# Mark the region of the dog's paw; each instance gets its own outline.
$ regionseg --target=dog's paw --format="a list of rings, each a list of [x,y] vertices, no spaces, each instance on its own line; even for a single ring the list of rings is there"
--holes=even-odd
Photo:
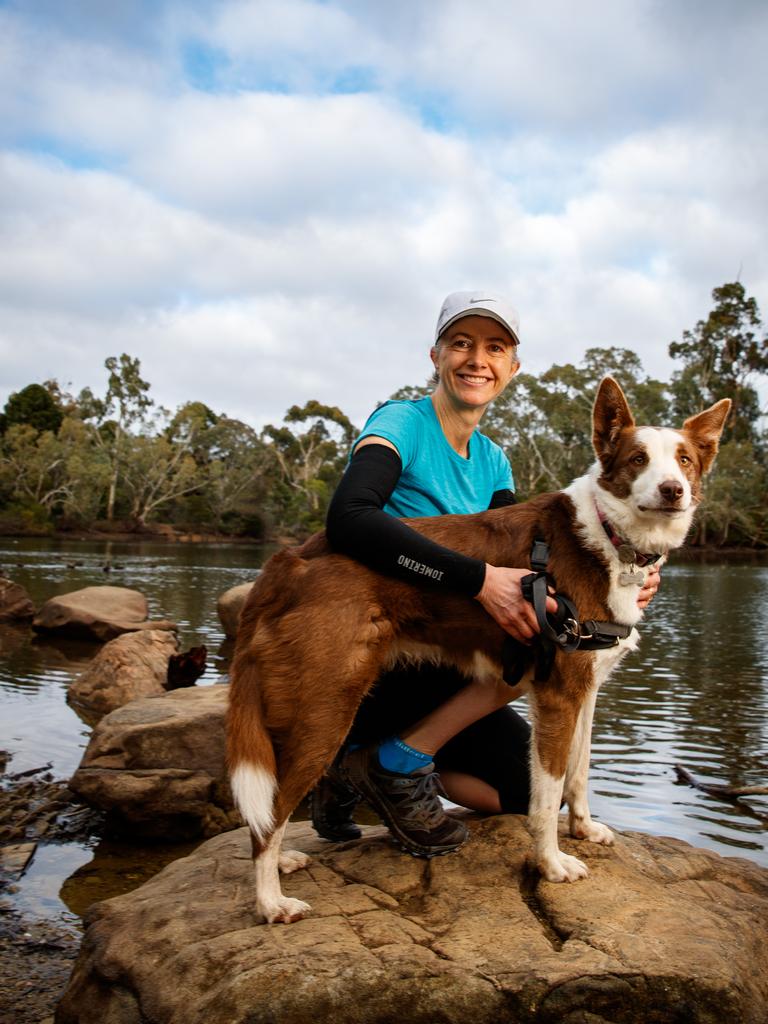
[[[589,872],[585,864],[577,858],[559,851],[556,855],[539,863],[538,867],[544,879],[551,882],[571,882],[588,877]]]
[[[303,852],[292,850],[280,851],[278,859],[278,867],[280,872],[284,874],[288,874],[307,867],[311,862],[311,857]]]
[[[266,923],[271,924],[278,923],[289,924],[302,919],[311,910],[311,906],[305,902],[297,899],[281,896],[278,901],[260,906],[259,911]]]
[[[595,843],[609,846],[614,844],[614,835],[611,829],[599,822],[591,821],[588,824],[582,821],[573,821],[570,826],[570,834],[575,838]]]

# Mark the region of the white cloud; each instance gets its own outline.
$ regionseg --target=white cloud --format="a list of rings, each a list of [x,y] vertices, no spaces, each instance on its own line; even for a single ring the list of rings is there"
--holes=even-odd
[[[683,82],[701,83],[709,73],[696,62],[713,53],[718,29],[724,58],[732,62],[737,27],[755,28],[743,46],[751,54],[762,23],[748,4],[729,26],[708,18],[688,49],[680,44],[692,21],[643,3],[581,7],[556,6],[553,29],[534,5],[481,4],[318,4],[288,0],[284,3],[197,4],[185,19],[178,4],[165,9],[153,32],[118,39],[112,22],[91,33],[72,34],[54,17],[31,26],[21,15],[0,10],[0,46],[11,70],[0,74],[7,146],[0,158],[0,335],[4,371],[1,395],[45,376],[101,388],[104,357],[126,351],[138,357],[159,401],[172,407],[192,398],[256,424],[278,421],[289,405],[315,398],[340,406],[359,423],[373,404],[404,383],[425,381],[434,317],[443,294],[455,288],[481,286],[508,289],[522,311],[524,359],[529,370],[578,359],[589,345],[621,345],[636,349],[650,372],[668,374],[667,344],[708,311],[711,288],[738,274],[767,310],[768,276],[762,233],[767,211],[765,135],[744,128],[763,124],[768,103],[748,67],[739,69],[737,82],[754,84],[748,102],[728,124],[725,102],[707,78],[712,114]],[[196,91],[182,77],[184,42],[200,36],[205,16],[233,88],[217,93]],[[347,95],[328,93],[322,86],[357,64],[369,65],[378,89]],[[298,90],[290,94],[253,90],[247,77],[272,75],[273,65]],[[452,128],[431,128],[435,92],[457,117]]]

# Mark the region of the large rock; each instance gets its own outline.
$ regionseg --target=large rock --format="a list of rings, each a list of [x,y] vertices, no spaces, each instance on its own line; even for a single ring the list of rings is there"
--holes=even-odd
[[[105,641],[127,632],[148,629],[175,630],[177,625],[166,620],[147,621],[148,605],[145,596],[138,591],[122,587],[99,586],[86,588],[50,599],[43,606],[33,621],[33,627],[36,631],[76,636]]]
[[[248,582],[231,588],[219,597],[217,603],[217,613],[226,636],[232,640],[236,637],[239,621],[240,613],[254,582]]]
[[[96,727],[80,764],[69,785],[86,803],[108,812],[112,826],[140,835],[175,840],[203,835],[210,836],[240,823],[232,804],[224,763],[224,719],[229,689],[224,686],[208,686],[179,690],[161,696],[138,699],[105,716]]]
[[[179,651],[178,639],[174,633],[161,630],[148,630],[124,634],[110,641],[100,650],[84,673],[69,686],[67,700],[91,722],[139,697],[164,694],[170,658]]]
[[[57,1024],[274,1024],[417,1022],[421,1024],[511,1024],[515,1022],[586,1024],[722,1024],[763,1024],[768,993],[768,873],[745,861],[721,857],[674,840],[625,833],[611,849],[562,840],[565,849],[588,860],[591,878],[571,885],[541,882],[525,865],[532,846],[522,817],[502,816],[470,821],[472,839],[456,854],[424,862],[401,854],[380,834],[335,848],[314,839],[306,826],[289,836],[292,847],[319,852],[313,865],[284,879],[288,894],[312,902],[312,916],[292,925],[256,925],[249,903],[252,880],[248,831],[243,829],[212,839],[135,891],[92,907],[79,959],[55,1017]]]
[[[35,608],[26,590],[21,586],[6,578],[0,577],[0,621],[16,621],[30,619],[35,615]]]

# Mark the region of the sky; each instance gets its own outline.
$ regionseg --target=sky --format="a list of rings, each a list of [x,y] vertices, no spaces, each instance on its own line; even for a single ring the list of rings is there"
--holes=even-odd
[[[280,422],[288,407],[314,399],[340,407],[356,424],[400,386],[426,382],[437,310],[448,291],[476,288],[504,291],[520,311],[522,368],[538,374],[554,363],[578,362],[588,347],[622,346],[638,352],[648,373],[666,380],[673,370],[667,346],[710,311],[712,288],[739,278],[768,320],[768,5],[762,0],[580,0],[219,0],[0,0],[0,404],[25,385],[55,377],[64,387],[106,390],[105,358],[125,352],[138,358],[156,402],[172,410],[191,400],[256,426]]]

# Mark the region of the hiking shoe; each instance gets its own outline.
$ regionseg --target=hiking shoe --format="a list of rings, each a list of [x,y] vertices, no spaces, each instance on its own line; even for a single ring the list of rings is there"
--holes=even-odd
[[[348,787],[339,774],[334,763],[309,795],[309,808],[312,824],[316,832],[323,838],[333,842],[342,842],[360,838],[363,832],[353,820],[352,815],[359,800],[356,792]]]
[[[409,774],[394,773],[382,767],[378,761],[377,748],[359,748],[347,753],[340,763],[340,773],[349,784],[379,814],[399,844],[408,852],[416,856],[431,857],[457,850],[465,841],[469,834],[464,824],[446,814],[439,798],[441,789],[433,762]]]

